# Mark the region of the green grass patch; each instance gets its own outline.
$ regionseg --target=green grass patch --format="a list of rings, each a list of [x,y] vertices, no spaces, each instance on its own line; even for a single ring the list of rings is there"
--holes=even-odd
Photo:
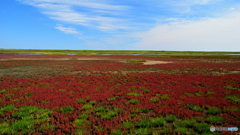
[[[84,109],[92,109],[92,104],[86,104],[81,107]]]
[[[202,108],[198,106],[194,106],[192,109],[195,111],[199,111],[200,112],[204,110]]]
[[[152,102],[159,102],[160,101],[159,98],[153,97],[154,98],[150,98],[149,101]]]
[[[42,104],[46,104],[50,102],[48,100],[44,100],[43,99]]]
[[[186,128],[191,127],[195,124],[196,124],[196,120],[194,119],[185,119],[187,120],[183,120],[174,122],[174,126],[177,127],[188,127]]]
[[[84,135],[84,129],[76,129],[75,132],[75,134],[80,135]]]
[[[91,101],[90,99],[89,104],[93,104],[97,101],[92,100]]]
[[[146,62],[146,60],[142,59],[130,59],[126,60],[126,62],[131,63],[137,63]]]
[[[195,95],[188,93],[184,93],[185,95],[193,97]]]
[[[146,93],[148,93],[152,91],[148,89],[147,89],[144,87],[140,89],[144,90],[142,91]]]
[[[159,130],[159,134],[170,134],[171,128],[169,127],[164,127],[164,128]],[[156,134],[158,134],[157,132]]]
[[[123,128],[124,128],[128,129],[133,127],[134,125],[132,122],[128,121],[127,122],[123,122],[121,126]]]
[[[235,101],[234,102],[240,103],[240,99],[235,96],[226,96],[226,100],[227,99],[231,101]]]
[[[108,98],[108,101],[115,101],[116,99],[116,97],[112,97]]]
[[[140,101],[137,99],[132,99],[131,98],[130,103],[135,104],[136,104]]]
[[[11,127],[9,124],[10,123],[5,122],[4,123],[0,123],[0,134],[10,134],[8,133],[13,134],[17,134],[17,132],[12,128]]]
[[[4,113],[8,111],[11,111],[15,109],[15,106],[13,105],[7,105],[1,108],[1,112]]]
[[[0,93],[6,93],[8,91],[4,89],[0,91]]]
[[[20,88],[10,88],[9,90],[11,91],[12,90],[20,90]]]
[[[129,96],[137,96],[138,97],[143,95],[140,93],[135,92],[131,92],[126,94]]]
[[[63,91],[62,92],[67,90],[65,89],[59,89],[59,91]]]
[[[175,121],[176,117],[177,116],[170,114],[172,115],[167,115],[165,119],[166,119],[167,122],[171,122]]]
[[[224,86],[223,88],[231,90],[237,90],[239,88],[233,87],[230,85],[226,85],[228,86]]]
[[[86,114],[82,114],[77,117],[80,119],[87,119],[88,117],[88,115]]]
[[[75,119],[74,125],[79,126],[85,126],[87,124],[87,120],[83,119],[77,119],[76,121]]]
[[[6,94],[6,97],[9,98],[13,97],[15,94]]]
[[[191,127],[195,125],[197,121],[196,119],[187,119],[183,121],[186,123],[186,127]]]
[[[31,92],[27,92],[26,95],[28,97],[32,96],[34,94]]]
[[[80,103],[85,103],[87,101],[83,100],[83,98],[77,98],[76,100]]]
[[[132,114],[131,112],[130,117],[134,118],[132,117],[137,117],[137,114],[133,113]]]
[[[101,106],[94,109],[96,111],[103,111],[107,110],[105,107]]]
[[[240,110],[239,108],[235,107],[226,107],[225,106],[224,111],[228,112],[232,110],[232,111],[237,112],[239,112]]]
[[[210,126],[208,124],[204,123],[199,123],[201,124],[197,124],[196,127],[197,130],[202,133],[210,133]]]
[[[169,99],[169,95],[167,94],[165,94],[161,96],[162,97],[160,98],[164,100]]]
[[[101,117],[105,119],[113,119],[111,118],[115,116],[118,115],[118,112],[116,111],[110,111],[106,113],[101,113]]]
[[[204,92],[200,92],[202,91],[195,93],[195,95],[200,97],[203,96]]]
[[[13,128],[18,131],[20,131],[32,128],[34,125],[34,120],[32,119],[25,119],[16,121],[12,124],[12,128]]]
[[[153,126],[164,126],[166,122],[164,119],[165,118],[159,117],[155,117],[157,118],[153,119]]]
[[[215,114],[213,115],[218,114],[221,112],[219,108],[217,107],[209,107],[207,111],[207,113],[211,114]]]
[[[188,130],[187,128],[183,127],[179,127],[177,128],[173,131],[181,133],[182,134],[187,134]]]
[[[222,121],[223,123],[224,119],[222,117],[218,116],[209,116],[208,119],[207,117],[205,121],[210,123],[217,124],[221,124]]]
[[[122,131],[120,130],[112,130],[111,133],[111,135],[122,135]]]
[[[54,130],[54,126],[52,124],[46,123],[48,124],[42,124],[40,127],[40,129],[41,131]]]
[[[132,132],[132,134],[137,135],[147,135],[151,133],[149,129],[147,128],[137,128],[139,129],[134,129]]]
[[[136,90],[138,88],[135,86],[133,86],[129,89],[132,90]]]
[[[192,109],[194,109],[192,108],[196,105],[191,104],[187,104],[187,108]]]
[[[59,110],[64,113],[68,113],[74,110],[73,109],[71,106],[66,106],[68,107],[63,107]]]
[[[144,120],[140,120],[138,123],[138,126],[143,127],[152,127],[153,124],[151,120],[149,119],[142,119]]]
[[[215,92],[209,91],[207,93],[208,95],[213,94],[215,94]]]

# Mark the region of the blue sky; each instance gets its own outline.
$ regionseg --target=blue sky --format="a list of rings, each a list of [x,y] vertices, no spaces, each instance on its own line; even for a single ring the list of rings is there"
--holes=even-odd
[[[0,48],[33,49],[69,49],[80,50],[84,49],[91,50],[154,50],[195,51],[240,51],[240,0],[123,0],[119,1],[113,0],[0,0]]]

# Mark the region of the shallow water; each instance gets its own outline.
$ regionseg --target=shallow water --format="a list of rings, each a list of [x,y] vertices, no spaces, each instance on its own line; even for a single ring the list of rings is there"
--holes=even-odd
[[[240,54],[224,54],[227,55],[240,55]]]

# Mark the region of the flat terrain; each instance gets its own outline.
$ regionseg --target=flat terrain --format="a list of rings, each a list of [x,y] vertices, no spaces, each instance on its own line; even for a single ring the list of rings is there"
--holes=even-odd
[[[228,56],[221,54],[188,54],[184,55],[177,52],[165,56],[159,55],[141,55],[133,56],[92,54],[87,56],[80,55],[80,50],[77,55],[39,55],[10,55],[11,49],[7,55],[3,54],[0,57],[0,134],[108,134],[118,135],[125,134],[224,134],[235,134],[238,132],[210,132],[210,126],[221,127],[240,127],[240,58],[237,56]],[[14,50],[22,53],[29,54],[24,50]],[[142,53],[150,54],[152,52],[142,51]],[[110,52],[99,52],[108,54]]]

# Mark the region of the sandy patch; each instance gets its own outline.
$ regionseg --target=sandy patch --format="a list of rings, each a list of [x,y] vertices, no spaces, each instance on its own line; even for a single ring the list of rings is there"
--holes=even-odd
[[[162,61],[158,61],[146,60],[147,61],[142,63],[145,65],[150,65],[161,64],[165,64],[170,63],[172,62]]]
[[[80,57],[81,58],[77,57],[70,57],[66,58],[14,58],[0,59],[0,61],[18,60],[63,60],[61,61],[68,60],[113,60],[126,63],[126,60],[115,59],[111,58],[101,57],[94,58]],[[145,65],[149,65],[162,64],[172,63],[173,62],[165,61],[158,61],[150,60],[146,60],[146,62],[142,62],[144,66]]]

